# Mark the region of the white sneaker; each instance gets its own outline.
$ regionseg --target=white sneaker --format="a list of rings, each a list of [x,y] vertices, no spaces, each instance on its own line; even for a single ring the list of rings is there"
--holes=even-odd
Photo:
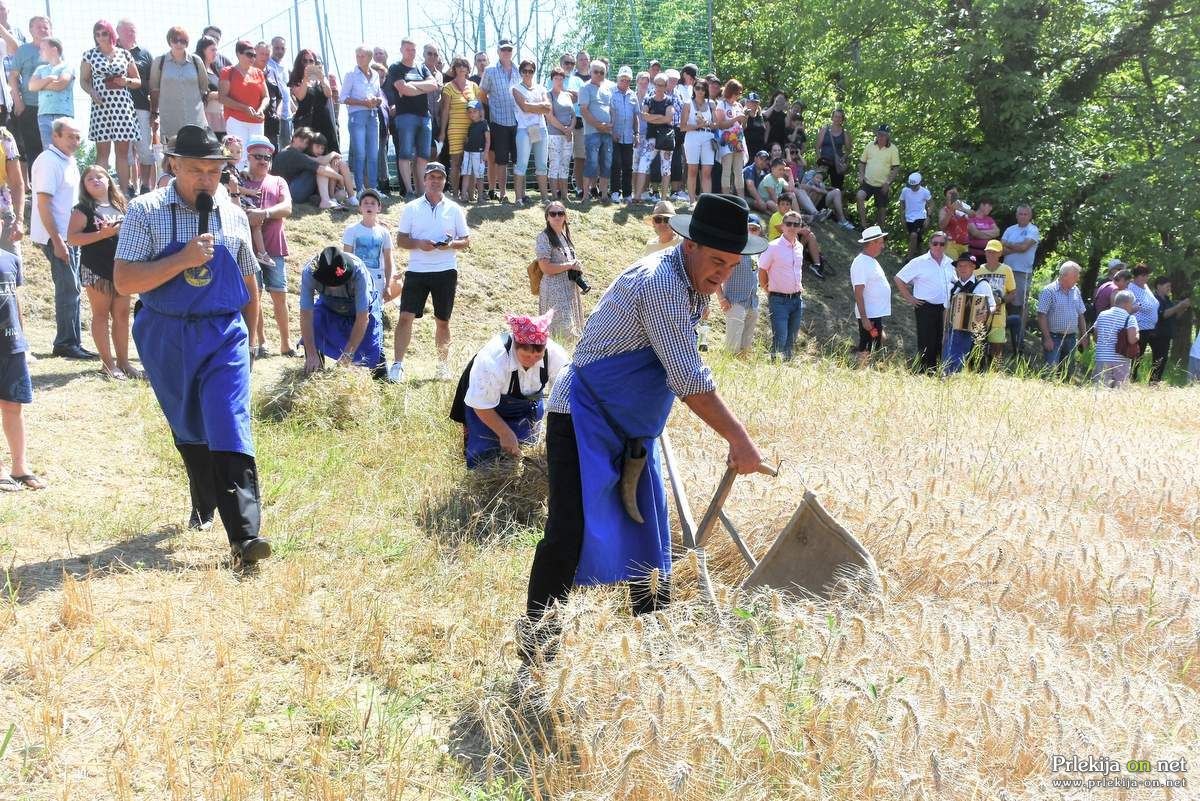
[[[610,198],[613,203],[620,203],[622,199],[620,192],[611,192]]]
[[[676,201],[685,203],[690,202],[690,197],[687,192],[681,192],[676,193],[673,197]]]
[[[451,379],[451,373],[447,362],[440,362],[435,371],[435,380],[444,381]]]
[[[387,382],[395,384],[404,382],[404,369],[401,362],[393,362],[387,374]]]
[[[351,195],[344,201],[346,205],[353,207],[358,207],[359,203],[357,196]]]

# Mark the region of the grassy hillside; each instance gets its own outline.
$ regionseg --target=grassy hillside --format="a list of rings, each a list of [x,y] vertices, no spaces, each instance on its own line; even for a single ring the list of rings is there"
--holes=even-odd
[[[812,356],[785,367],[709,354],[723,393],[782,474],[738,480],[726,509],[760,554],[808,488],[872,550],[886,579],[883,595],[826,606],[734,591],[745,571],[717,532],[710,557],[722,586],[719,620],[697,602],[686,561],[675,576],[680,603],[649,620],[628,619],[614,590],[579,593],[570,605],[561,659],[533,673],[529,694],[555,722],[555,751],[514,731],[502,704],[517,668],[512,627],[522,608],[539,510],[514,522],[513,498],[539,481],[532,463],[518,484],[490,495],[461,468],[458,433],[445,417],[452,386],[432,381],[432,327],[419,323],[408,384],[384,386],[353,370],[297,382],[297,363],[271,358],[255,366],[256,432],[267,532],[277,554],[252,575],[227,570],[223,534],[180,531],[188,510],[184,473],[148,386],[101,381],[91,367],[45,357],[34,366],[35,402],[27,414],[32,466],[51,482],[51,490],[0,497],[0,799],[230,799],[572,798],[687,799],[1081,798],[1051,785],[1049,754],[1106,754],[1118,759],[1191,757],[1200,732],[1200,485],[1200,441],[1193,390],[1131,388],[1118,394],[995,375],[929,381],[890,367],[860,373]],[[473,246],[464,259],[452,361],[461,366],[510,309],[536,308],[523,278],[541,213],[491,208],[472,212]],[[599,206],[572,220],[581,258],[596,269],[589,304],[650,233],[640,216]],[[669,425],[694,505],[705,503],[724,464],[724,445],[680,406]],[[823,284],[809,281],[808,317],[819,336],[848,324],[848,244],[821,227],[838,272]],[[498,752],[472,775],[450,755],[450,728],[465,712],[486,720]],[[29,255],[25,296],[35,352],[49,350],[53,310],[45,262]],[[309,213],[289,222],[290,268],[339,236],[345,220]],[[1189,798],[1190,788],[1127,797]]]

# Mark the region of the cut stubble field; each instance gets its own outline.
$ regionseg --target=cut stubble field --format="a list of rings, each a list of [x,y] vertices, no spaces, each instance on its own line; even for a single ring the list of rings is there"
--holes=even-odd
[[[564,611],[564,639],[557,661],[533,668],[524,690],[553,724],[548,743],[515,730],[504,707],[518,663],[514,641],[539,515],[513,513],[522,489],[541,480],[533,459],[519,482],[489,486],[465,474],[458,430],[446,417],[453,384],[434,382],[430,325],[418,321],[408,384],[388,387],[352,370],[301,382],[279,356],[255,366],[256,438],[267,532],[276,554],[251,575],[229,571],[223,533],[181,531],[188,510],[184,473],[148,386],[103,382],[92,368],[45,357],[34,366],[35,403],[26,410],[32,465],[52,482],[49,491],[4,496],[0,508],[0,799],[199,799],[906,799],[1195,798],[1200,778],[1180,772],[1187,788],[1103,794],[1053,787],[1052,754],[1194,761],[1200,734],[1200,428],[1195,425],[1196,390],[1131,388],[1116,393],[999,375],[966,375],[947,381],[918,378],[891,364],[859,373],[826,353],[829,332],[849,333],[848,240],[821,228],[839,272],[810,290],[810,352],[788,367],[708,353],[723,394],[769,458],[785,462],[780,477],[740,479],[725,508],[760,554],[809,488],[872,551],[884,576],[883,593],[829,604],[735,592],[746,568],[719,531],[709,552],[722,613],[717,618],[697,597],[689,559],[676,566],[676,602],[666,613],[632,620],[615,590],[578,592]],[[540,211],[472,210],[473,244],[463,261],[452,363],[461,366],[510,311],[536,308],[523,279]],[[650,234],[640,215],[599,207],[572,216],[581,259],[595,270],[589,305]],[[679,405],[669,427],[692,503],[704,504],[724,468],[724,443]],[[39,356],[51,340],[53,309],[44,260],[27,249],[26,318]],[[289,222],[291,284],[305,258],[338,239],[345,220],[309,213]],[[482,720],[497,751],[468,773],[452,755],[451,728],[464,713]]]

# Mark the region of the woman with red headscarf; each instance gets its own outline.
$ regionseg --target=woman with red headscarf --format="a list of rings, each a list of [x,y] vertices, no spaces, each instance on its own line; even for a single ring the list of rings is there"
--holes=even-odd
[[[141,80],[137,65],[128,51],[118,46],[115,28],[109,21],[99,20],[93,27],[93,35],[96,46],[84,53],[79,75],[81,87],[92,99],[88,137],[96,143],[96,162],[107,167],[112,144],[116,144],[116,165],[122,191],[130,190],[129,145],[139,139],[139,125],[130,91],[140,88]]]
[[[540,316],[506,315],[509,331],[496,336],[481,349],[466,367],[460,379],[451,410],[450,418],[464,425],[464,449],[467,467],[472,469],[505,453],[519,457],[521,445],[535,442],[540,432],[546,388],[569,359],[564,349],[549,339],[548,333],[554,310]]]

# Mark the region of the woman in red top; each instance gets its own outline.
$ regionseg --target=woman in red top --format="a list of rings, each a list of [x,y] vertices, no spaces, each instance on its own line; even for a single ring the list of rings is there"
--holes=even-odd
[[[244,142],[249,141],[252,136],[264,134],[265,107],[270,103],[264,73],[252,64],[256,52],[253,45],[244,39],[236,43],[237,63],[226,68],[221,73],[219,87],[219,98],[224,107],[227,134],[236,136]],[[247,157],[244,150],[236,168],[243,171],[247,166]]]

